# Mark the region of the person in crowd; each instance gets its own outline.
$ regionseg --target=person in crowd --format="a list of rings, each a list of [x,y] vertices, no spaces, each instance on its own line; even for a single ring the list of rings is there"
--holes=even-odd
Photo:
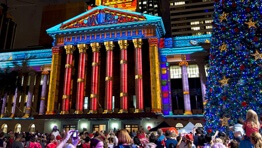
[[[28,147],[29,148],[42,148],[42,147],[39,142],[36,141],[36,136],[34,135],[32,135],[30,139],[30,141]]]
[[[151,133],[149,137],[149,143],[146,144],[145,148],[155,148],[158,146],[155,144],[157,139],[156,138],[155,134],[153,133]]]
[[[109,137],[108,140],[108,148],[114,148],[114,141],[113,137]]]
[[[205,140],[206,144],[205,142],[203,148],[211,148],[212,142],[212,136],[210,134],[206,134],[205,136]]]
[[[193,144],[194,138],[193,140],[193,135],[191,134],[186,134],[185,137],[186,141],[184,142],[186,143],[185,148],[195,148],[197,147]]]
[[[245,130],[247,138],[248,137],[250,137],[252,133],[257,132],[259,132],[260,126],[260,124],[258,120],[258,116],[256,112],[254,110],[250,109],[250,111],[249,109],[246,115],[246,121],[244,122],[243,129]]]
[[[254,110],[250,109],[251,110],[248,110],[246,115],[246,119],[244,123],[243,128],[246,134],[244,138],[240,143],[240,144],[239,148],[253,148],[253,146],[250,140],[250,137],[252,133],[257,132],[258,132],[260,128],[260,124],[258,120],[258,116],[256,112]]]
[[[158,129],[157,132],[158,136],[156,144],[157,144],[157,148],[163,148],[165,146],[165,142],[163,141],[165,141],[165,137],[162,130],[160,129]]]
[[[168,129],[165,134],[166,138],[165,144],[166,148],[175,148],[178,142],[177,142],[176,138],[177,136],[175,132],[170,132]]]
[[[194,136],[194,144],[197,148],[198,144],[200,135],[201,137],[203,133],[202,134],[202,129],[200,128],[195,128],[197,129],[194,128],[195,133]]]
[[[238,119],[236,124],[234,125],[232,129],[234,134],[234,138],[239,142],[240,142],[245,134],[245,132],[243,128],[243,123],[244,123],[242,119]]]
[[[214,140],[214,144],[210,147],[213,148],[225,148],[227,147],[223,144],[223,140],[219,138],[217,138]]]
[[[90,139],[91,138],[87,137],[84,139],[84,143],[82,144],[82,148],[90,148]]]
[[[71,138],[72,134],[76,131],[72,130],[70,130],[65,134],[67,135],[63,136],[62,135],[63,139],[58,145],[56,148],[62,148],[66,146],[66,148],[71,148],[69,147],[76,148],[77,145],[80,139],[78,138],[80,137],[76,138],[72,138],[71,140],[71,144],[67,144],[67,141]]]
[[[5,138],[5,136],[4,132],[1,132],[0,135],[0,148],[6,148],[7,144],[5,141],[4,136]]]
[[[60,134],[59,130],[57,126],[54,126],[52,130],[51,134],[55,136],[55,138],[58,136],[60,136]]]
[[[17,135],[14,142],[13,141],[12,148],[24,148],[24,147],[21,141],[22,139],[22,135],[21,134],[17,134]]]
[[[232,140],[229,145],[229,148],[238,148],[239,146],[239,142],[236,140]]]
[[[262,148],[262,137],[260,133],[259,132],[256,132],[252,133],[250,138],[251,142],[254,146],[254,148]]]
[[[91,139],[90,148],[103,148],[104,146],[104,144],[102,140],[98,138],[93,138]]]
[[[139,138],[137,137],[139,136],[135,136],[133,139],[134,146],[137,148],[142,148],[143,147],[141,142]]]
[[[45,147],[50,148],[56,148],[57,144],[56,140],[54,135],[51,135],[50,138],[50,143]]]
[[[128,148],[132,147],[133,140],[132,139],[126,129],[123,129],[119,131],[117,136],[118,138],[118,146],[115,147],[117,148]]]

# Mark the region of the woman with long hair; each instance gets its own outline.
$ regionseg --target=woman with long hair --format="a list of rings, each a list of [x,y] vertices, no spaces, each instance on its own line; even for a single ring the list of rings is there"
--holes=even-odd
[[[262,148],[262,137],[260,133],[256,132],[252,133],[250,138],[251,142],[254,146],[254,148]]]

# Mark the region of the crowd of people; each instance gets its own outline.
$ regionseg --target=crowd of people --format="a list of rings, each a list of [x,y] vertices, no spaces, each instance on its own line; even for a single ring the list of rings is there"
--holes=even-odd
[[[256,112],[252,110],[248,110],[245,122],[240,120],[232,127],[230,127],[234,134],[234,138],[230,139],[225,133],[216,131],[214,135],[213,135],[204,131],[203,128],[197,128],[189,133],[179,133],[174,130],[163,132],[160,128],[156,131],[148,132],[147,133],[141,128],[137,131],[127,131],[125,128],[114,132],[113,131],[107,132],[104,131],[89,133],[85,131],[78,133],[78,130],[72,130],[60,132],[55,125],[53,131],[48,134],[33,133],[14,133],[11,131],[6,134],[2,132],[0,134],[0,148],[73,148],[262,148],[262,138],[259,132],[260,126]]]

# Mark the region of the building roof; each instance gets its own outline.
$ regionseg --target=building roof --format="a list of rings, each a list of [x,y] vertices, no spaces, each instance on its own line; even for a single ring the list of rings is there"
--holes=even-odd
[[[104,6],[98,6],[81,14],[76,16],[57,25],[46,30],[47,32],[50,36],[58,34],[67,34],[87,32],[93,32],[110,30],[117,29],[131,28],[145,26],[156,26],[156,31],[157,37],[161,37],[165,34],[165,30],[163,22],[161,17],[157,16],[154,16],[136,12],[133,12],[126,10],[115,8]]]

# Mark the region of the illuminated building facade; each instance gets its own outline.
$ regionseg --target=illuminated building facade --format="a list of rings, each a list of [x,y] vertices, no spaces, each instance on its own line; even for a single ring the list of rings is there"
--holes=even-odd
[[[165,30],[161,17],[150,15],[104,6],[99,6],[48,29],[47,33],[53,38],[53,45],[51,49],[18,51],[1,53],[0,68],[12,67],[12,62],[15,61],[21,64],[24,59],[29,59],[28,64],[36,70],[23,76],[23,86],[25,90],[2,98],[0,123],[4,129],[6,122],[11,128],[18,127],[23,128],[25,124],[33,126],[40,131],[48,132],[55,124],[61,129],[81,129],[86,128],[90,131],[97,130],[109,130],[122,128],[137,129],[141,124],[145,129],[155,126],[164,120],[174,126],[181,122],[178,118],[189,117],[184,122],[202,122],[202,110],[192,106],[192,97],[203,104],[201,95],[196,96],[191,94],[189,80],[196,70],[189,66],[199,64],[197,71],[201,78],[201,87],[205,84],[205,63],[203,58],[208,54],[200,44],[210,41],[210,35],[190,37],[163,38]],[[172,93],[172,85],[178,83],[169,78],[182,78],[181,87],[176,98]],[[205,90],[203,86],[200,93],[205,94]],[[14,122],[21,125],[14,125]]]
[[[211,34],[212,28],[212,16],[214,9],[214,1],[210,0],[169,0],[170,4],[170,18],[172,34],[173,37],[178,36],[200,35],[207,34]]]
[[[97,6],[102,5],[111,7],[116,8],[124,9],[134,11],[136,11],[137,7],[137,0],[96,0],[96,3],[95,3]]]

